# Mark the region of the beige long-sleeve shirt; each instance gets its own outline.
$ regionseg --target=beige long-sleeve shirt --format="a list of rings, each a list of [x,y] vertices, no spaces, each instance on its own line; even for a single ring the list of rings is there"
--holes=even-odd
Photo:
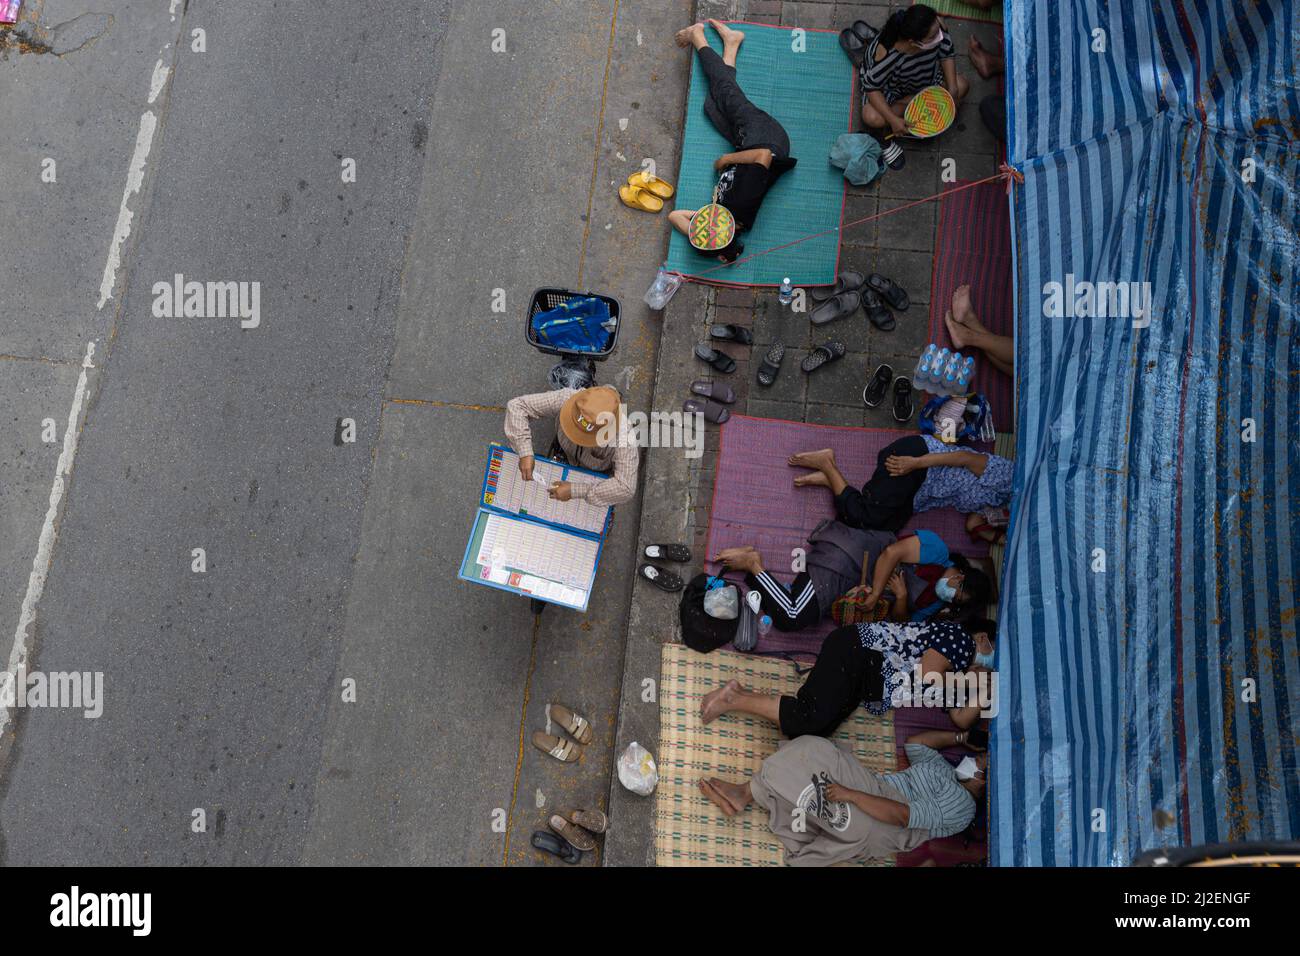
[[[592,504],[603,506],[617,505],[632,498],[636,490],[639,467],[639,449],[633,444],[589,448],[578,446],[569,440],[557,424],[556,437],[571,464],[611,475],[606,481],[571,482],[571,490],[573,498],[584,498]],[[536,455],[532,442],[531,422],[540,418],[556,418],[565,402],[579,390],[571,388],[519,396],[508,401],[504,429],[511,448],[521,457]]]

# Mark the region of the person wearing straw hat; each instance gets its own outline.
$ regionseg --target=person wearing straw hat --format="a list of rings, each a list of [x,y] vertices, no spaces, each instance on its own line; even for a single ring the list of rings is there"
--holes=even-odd
[[[711,18],[708,22],[724,43],[721,57],[709,45],[702,21],[678,32],[674,38],[680,47],[694,47],[709,88],[704,112],[717,131],[734,146],[736,151],[724,154],[715,161],[714,168],[720,174],[712,202],[698,210],[675,209],[669,216],[670,223],[689,238],[696,249],[730,264],[744,252],[737,233],[751,229],[766,193],[784,173],[793,168],[798,161],[790,156],[790,139],[784,127],[772,116],[752,103],[737,82],[735,64],[745,34]],[[703,232],[713,239],[721,236],[725,242],[697,241]]]
[[[582,389],[563,389],[515,397],[507,403],[504,431],[511,447],[519,457],[518,468],[524,481],[532,481],[535,462],[531,423],[541,418],[553,418],[556,423],[556,442],[570,464],[609,475],[608,480],[588,482],[557,481],[548,490],[550,497],[562,501],[583,499],[600,506],[613,506],[631,499],[636,490],[639,467],[639,450],[631,439],[624,436],[621,418],[623,412],[621,394],[610,385]]]

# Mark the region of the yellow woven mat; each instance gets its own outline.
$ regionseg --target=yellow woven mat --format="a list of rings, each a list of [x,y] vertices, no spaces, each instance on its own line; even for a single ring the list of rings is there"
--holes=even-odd
[[[701,795],[696,784],[702,776],[716,776],[738,783],[757,771],[764,758],[775,752],[781,737],[776,726],[762,719],[743,715],[726,715],[704,727],[699,720],[701,697],[734,677],[748,689],[794,694],[802,683],[791,662],[723,651],[700,654],[680,644],[665,644],[661,654],[659,772],[656,811],[656,858],[659,866],[783,865],[783,848],[767,826],[767,813],[751,805],[744,813],[728,819]],[[839,729],[833,739],[848,741],[858,758],[869,768],[889,773],[897,768],[892,716],[874,717],[860,708]],[[875,865],[893,866],[892,861],[875,861]]]

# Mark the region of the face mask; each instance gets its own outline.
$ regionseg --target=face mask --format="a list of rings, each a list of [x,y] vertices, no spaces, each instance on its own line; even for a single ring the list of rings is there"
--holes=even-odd
[[[930,50],[936,48],[941,43],[944,38],[944,34],[941,30],[934,38],[933,40],[927,41],[917,41],[917,45],[923,50]]]
[[[990,670],[993,670],[994,654],[992,651],[986,654],[977,652],[974,658],[976,664]]]
[[[976,759],[970,756],[965,756],[954,770],[958,779],[964,781],[973,779],[979,772]]]
[[[948,578],[940,578],[934,585],[936,596],[942,601],[946,603],[951,603],[956,599],[957,591],[955,587],[953,587]]]

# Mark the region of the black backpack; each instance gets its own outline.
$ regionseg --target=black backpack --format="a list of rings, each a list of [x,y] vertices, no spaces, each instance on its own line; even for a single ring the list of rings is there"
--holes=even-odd
[[[692,578],[683,591],[679,607],[683,642],[692,649],[702,653],[707,653],[735,638],[739,619],[726,620],[715,618],[706,613],[703,603],[704,596],[713,577],[707,574],[701,573]]]

